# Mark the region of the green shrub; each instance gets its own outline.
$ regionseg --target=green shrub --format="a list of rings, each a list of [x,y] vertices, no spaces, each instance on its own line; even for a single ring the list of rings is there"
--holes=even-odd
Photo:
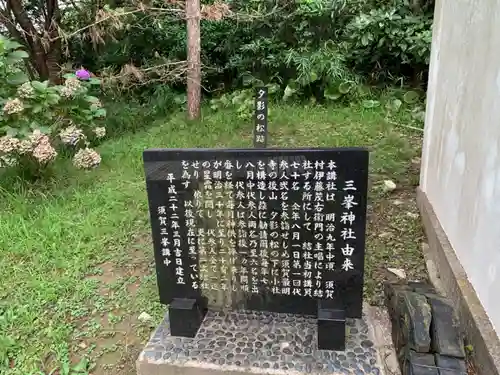
[[[284,2],[277,2],[273,0],[228,0],[229,5],[236,16],[217,21],[201,20],[201,41],[204,78],[203,86],[207,89],[206,94],[244,87],[243,77],[249,75],[265,82],[279,83],[283,89],[288,85],[295,88],[294,95],[313,96],[319,99],[325,96],[330,97],[344,81],[358,81],[364,78],[375,83],[391,83],[419,76],[424,77],[427,71],[430,48],[433,1],[425,0],[296,0]],[[105,68],[118,71],[126,64],[131,63],[136,66],[151,66],[165,60],[177,61],[186,59],[185,41],[186,35],[185,21],[167,13],[159,13],[152,17],[139,12],[116,39],[108,38],[105,45],[99,47],[99,53],[94,52],[85,40],[72,44],[72,60],[90,65],[92,71],[100,71]]]
[[[362,13],[353,18],[351,22],[345,28],[345,38],[349,47],[347,58],[353,62],[358,71],[373,72],[378,76],[383,75],[386,79],[389,75],[400,77],[422,73],[428,68],[430,54],[432,15],[415,15],[403,7],[394,6],[373,9],[366,13]]]
[[[79,168],[89,168],[97,166],[101,160],[100,155],[90,147],[105,136],[106,130],[100,123],[107,113],[96,96],[90,95],[94,87],[101,84],[96,78],[81,82],[74,74],[66,75],[64,85],[52,86],[48,82],[30,81],[21,68],[23,59],[27,57],[26,53],[20,49],[21,45],[16,42],[2,37],[0,41],[0,102],[3,114],[0,120],[0,168],[16,167],[27,177],[36,177],[54,161],[59,153],[72,155],[74,165]]]
[[[223,93],[220,97],[210,100],[210,108],[214,111],[216,111],[229,108],[235,111],[240,119],[251,120],[254,113],[255,97],[255,85],[262,86],[264,83],[257,81],[250,81],[247,88],[240,90],[235,90],[229,93]],[[267,85],[268,89],[269,99],[272,100],[279,91],[279,86],[274,84],[270,85]],[[272,112],[272,107],[268,107],[268,115]]]

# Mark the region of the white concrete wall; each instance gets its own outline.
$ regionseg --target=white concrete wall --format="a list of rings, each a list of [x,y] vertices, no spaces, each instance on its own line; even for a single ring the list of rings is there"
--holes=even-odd
[[[426,194],[438,217],[497,333],[500,334],[500,0],[437,0],[434,25],[421,175],[421,188]]]

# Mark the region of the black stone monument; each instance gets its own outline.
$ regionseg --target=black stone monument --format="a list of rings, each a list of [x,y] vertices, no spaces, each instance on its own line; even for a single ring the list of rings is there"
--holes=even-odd
[[[215,291],[229,295],[247,310],[300,314],[317,317],[319,350],[345,350],[345,318],[362,318],[362,305],[368,164],[369,151],[359,148],[333,149],[245,149],[227,150],[205,149],[153,149],[143,152],[160,301],[169,306],[170,329],[173,336],[194,337],[207,311],[207,292]]]

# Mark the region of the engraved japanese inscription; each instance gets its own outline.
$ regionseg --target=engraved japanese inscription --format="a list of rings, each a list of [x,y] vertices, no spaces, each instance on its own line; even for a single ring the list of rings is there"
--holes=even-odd
[[[239,304],[248,309],[313,314],[317,311],[317,300],[331,302],[331,306],[344,309],[349,317],[360,317],[362,300],[368,159],[368,151],[357,148],[341,149],[315,149],[293,150],[273,149],[251,150],[148,150],[144,152],[145,169],[159,289],[161,302],[167,304],[174,298],[199,298],[203,296],[224,296],[232,305]]]
[[[254,135],[254,147],[259,148],[267,148],[268,128],[268,87],[256,87],[255,101],[254,124],[255,122]]]

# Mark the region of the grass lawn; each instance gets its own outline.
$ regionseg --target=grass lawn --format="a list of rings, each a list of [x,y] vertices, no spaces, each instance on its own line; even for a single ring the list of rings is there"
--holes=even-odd
[[[158,302],[142,163],[142,150],[151,147],[252,147],[252,125],[225,111],[205,117],[201,123],[185,124],[183,114],[147,131],[111,140],[100,148],[103,158],[103,165],[97,171],[81,172],[63,167],[58,179],[47,188],[0,189],[0,373],[8,375],[47,374],[56,367],[58,375],[88,374],[69,371],[68,365],[88,357],[94,366],[89,374],[135,375],[134,362],[151,330],[161,319],[164,309]],[[270,146],[288,147],[311,146],[368,146],[371,150],[371,177],[366,267],[366,298],[372,303],[380,303],[381,283],[386,276],[386,267],[404,268],[410,278],[417,279],[425,276],[425,267],[420,250],[422,235],[414,199],[414,189],[418,180],[418,160],[420,149],[420,134],[386,123],[382,109],[364,110],[358,107],[333,108],[286,106],[273,108],[270,118]],[[399,188],[390,193],[383,193],[380,183],[391,178]],[[152,321],[142,322],[137,319],[143,311],[152,316]]]

